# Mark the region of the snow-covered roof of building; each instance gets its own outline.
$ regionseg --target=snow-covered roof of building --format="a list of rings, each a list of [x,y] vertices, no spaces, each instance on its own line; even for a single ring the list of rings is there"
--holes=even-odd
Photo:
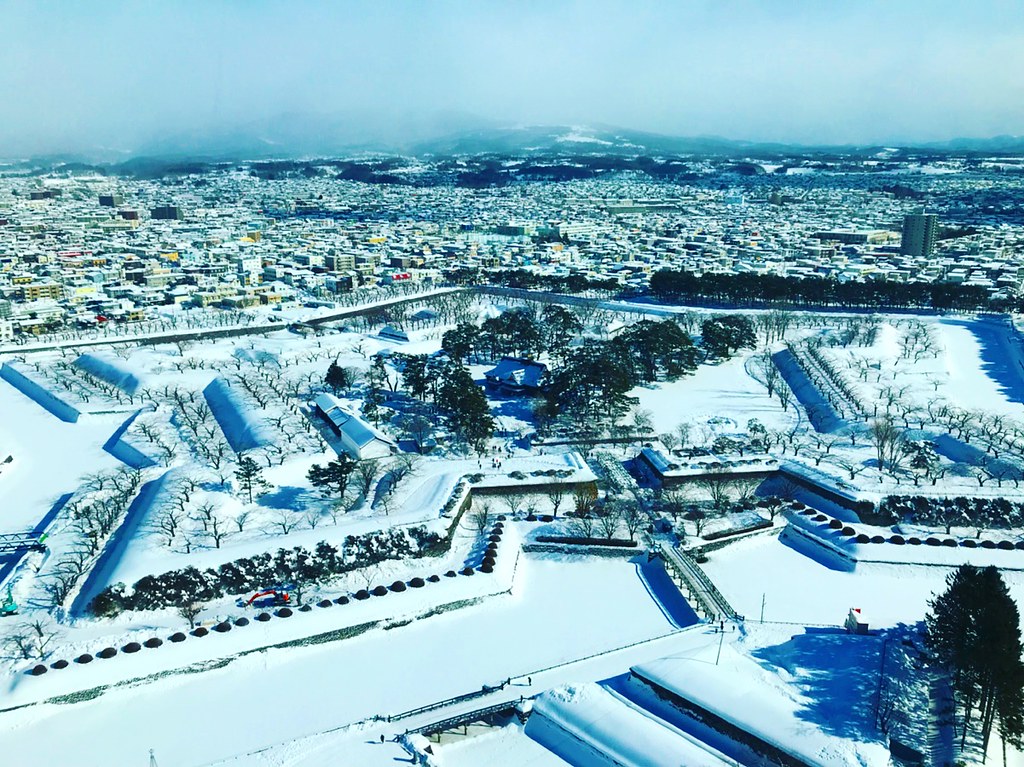
[[[358,416],[346,408],[332,395],[328,393],[321,393],[315,398],[314,403],[327,419],[337,428],[354,444],[361,448],[376,440],[380,440],[389,444],[393,444],[393,440],[364,421]]]
[[[505,357],[500,360],[495,367],[485,373],[485,378],[498,383],[522,387],[537,388],[541,386],[542,380],[547,371],[547,366],[542,363],[509,357]]]

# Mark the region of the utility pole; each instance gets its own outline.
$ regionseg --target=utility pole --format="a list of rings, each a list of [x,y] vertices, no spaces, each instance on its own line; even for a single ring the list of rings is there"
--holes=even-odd
[[[760,623],[764,623],[764,616],[766,597],[766,592],[763,592],[762,599],[760,615]]]

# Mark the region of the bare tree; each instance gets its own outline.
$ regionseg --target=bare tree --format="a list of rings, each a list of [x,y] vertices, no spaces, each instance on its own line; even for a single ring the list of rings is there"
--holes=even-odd
[[[664,489],[661,494],[661,501],[665,510],[675,519],[680,515],[684,513],[688,496],[687,492],[681,487],[676,487],[669,489]]]
[[[282,535],[287,535],[296,527],[299,521],[298,517],[292,512],[286,509],[280,509],[275,514],[272,521],[273,526],[280,530]]]
[[[159,512],[153,522],[153,530],[157,533],[165,538],[165,542],[168,547],[172,546],[180,528],[183,517],[183,512],[172,506],[165,506]]]
[[[679,447],[684,448],[689,445],[691,433],[691,425],[689,422],[683,421],[676,426],[676,433],[679,438]]]
[[[670,433],[664,433],[659,435],[659,439],[666,449],[671,453],[674,451],[675,447],[679,445],[679,441],[677,435]]]
[[[4,646],[6,651],[22,660],[28,660],[32,658],[34,653],[35,645],[33,638],[27,626],[23,624],[4,636]]]
[[[733,488],[733,481],[724,468],[713,466],[697,480],[698,485],[708,493],[713,507],[717,510],[724,510],[730,502],[730,493]]]
[[[492,511],[490,502],[483,502],[478,506],[474,506],[473,510],[470,515],[470,521],[479,533],[483,533],[489,526],[492,518]]]
[[[380,463],[377,459],[365,459],[358,462],[354,471],[354,477],[356,481],[356,486],[363,497],[366,497],[369,493],[378,472]]]
[[[25,624],[26,629],[31,638],[34,657],[40,660],[45,659],[49,653],[49,648],[61,635],[59,629],[47,619],[37,619]]]
[[[557,517],[559,509],[563,502],[567,492],[564,486],[558,483],[553,483],[547,487],[545,494],[552,506],[553,510],[553,515]]]
[[[573,495],[576,516],[588,516],[594,509],[598,496],[596,487],[591,484],[578,486]]]
[[[233,533],[227,528],[227,523],[217,514],[212,514],[209,519],[208,525],[206,531],[207,536],[213,541],[215,548],[219,549],[223,541]]]
[[[523,501],[522,495],[514,492],[510,492],[503,495],[501,499],[507,508],[510,515],[514,517],[518,515],[522,507]]]
[[[199,603],[192,601],[188,601],[176,607],[178,615],[187,621],[190,629],[195,628],[195,620],[203,608]]]
[[[784,379],[780,379],[776,384],[775,389],[783,411],[788,411],[789,406],[793,403],[794,396],[791,389]]]
[[[413,454],[407,453],[399,453],[395,458],[390,468],[392,479],[392,487],[396,486],[400,481],[408,476],[415,475],[417,459]]]
[[[619,502],[608,502],[604,505],[603,512],[596,520],[597,527],[605,539],[613,539],[619,528],[622,521],[623,510]]]
[[[251,516],[252,512],[249,510],[245,510],[236,515],[234,520],[238,533],[244,532],[244,528]]]
[[[574,517],[570,522],[568,526],[569,532],[576,537],[587,538],[593,537],[594,527],[595,521],[593,517],[586,515],[579,517]]]
[[[631,541],[635,541],[638,533],[647,522],[647,516],[637,503],[629,503],[625,505],[622,514],[622,520],[627,530]]]
[[[307,510],[304,516],[304,520],[310,529],[315,529],[322,520],[322,510],[318,508],[312,508]]]
[[[883,471],[887,469],[892,473],[896,470],[905,451],[906,437],[903,429],[898,426],[889,418],[879,418],[871,422],[869,432],[876,451],[876,457],[879,470]]]
[[[633,415],[633,426],[636,432],[636,437],[640,440],[651,435],[654,430],[653,415],[649,410],[641,409],[637,409]]]

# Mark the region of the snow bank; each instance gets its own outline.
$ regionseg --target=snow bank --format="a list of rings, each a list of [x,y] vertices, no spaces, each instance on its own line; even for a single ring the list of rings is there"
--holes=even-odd
[[[0,366],[0,378],[8,382],[23,394],[34,401],[60,420],[71,423],[77,422],[81,412],[74,406],[53,391],[43,382],[37,379],[27,367],[14,361],[9,361]]]
[[[830,403],[826,400],[804,372],[790,351],[786,349],[773,354],[773,360],[780,373],[800,403],[804,408],[813,427],[818,433],[833,433],[845,427],[849,424],[838,415]]]
[[[126,434],[137,417],[144,410],[139,410],[134,413],[118,428],[107,442],[103,445],[103,449],[130,467],[137,469],[148,468],[157,465],[157,460],[134,445],[126,438]]]
[[[533,713],[526,726],[526,734],[571,764],[604,765],[611,767],[676,767],[681,764],[715,767],[735,764],[716,752],[683,734],[666,723],[628,704],[596,684],[557,688],[541,695],[536,701]]]
[[[76,359],[73,364],[89,374],[114,386],[131,395],[135,395],[142,385],[142,380],[128,369],[122,361],[100,352],[89,352],[83,354]]]
[[[760,741],[762,745],[754,744],[755,751],[777,749],[807,764],[825,767],[851,767],[864,764],[888,764],[888,751],[880,742],[865,743],[853,732],[836,735],[824,730],[842,723],[825,719],[817,722],[815,715],[819,713],[810,699],[803,697],[798,689],[787,683],[780,670],[765,668],[754,660],[726,646],[717,665],[708,650],[698,657],[668,657],[634,667],[631,672],[638,680],[687,704],[691,704]],[[838,668],[834,670],[837,684],[843,684],[842,672]],[[844,705],[851,707],[857,705],[855,700],[847,700]],[[876,648],[878,639],[866,638]]]
[[[663,560],[659,557],[652,561],[637,563],[638,574],[653,601],[661,608],[666,619],[676,628],[682,628],[699,623],[700,619],[673,581],[665,569]]]
[[[203,394],[232,449],[238,453],[264,446],[273,442],[264,426],[260,422],[254,409],[244,402],[225,379],[217,377],[204,388]]]
[[[143,484],[138,494],[130,505],[121,524],[111,536],[80,590],[71,607],[71,614],[76,615],[84,614],[90,602],[101,590],[110,584],[110,580],[139,530],[144,520],[155,506],[167,481],[175,473],[172,468],[157,478]]]

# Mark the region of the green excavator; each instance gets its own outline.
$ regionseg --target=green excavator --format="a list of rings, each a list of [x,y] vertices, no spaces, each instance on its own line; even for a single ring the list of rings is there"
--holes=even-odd
[[[0,605],[0,617],[4,617],[16,615],[18,610],[18,606],[13,597],[11,588],[9,585],[6,598]]]

